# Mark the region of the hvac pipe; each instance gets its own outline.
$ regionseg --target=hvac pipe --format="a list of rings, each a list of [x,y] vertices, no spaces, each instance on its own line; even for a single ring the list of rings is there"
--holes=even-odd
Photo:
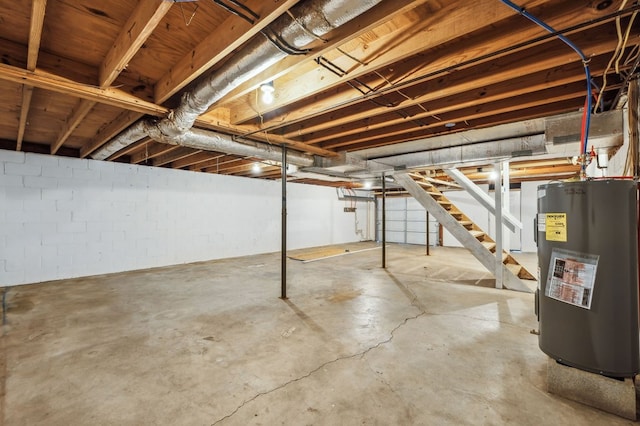
[[[256,37],[241,49],[220,68],[202,79],[192,90],[184,93],[179,106],[163,119],[151,125],[157,127],[152,136],[155,140],[159,133],[169,138],[183,136],[194,124],[196,119],[229,92],[279,61],[289,54],[307,53],[303,48],[331,31],[365,12],[382,0],[371,0],[354,2],[350,0],[309,0],[302,2],[290,9],[290,14],[283,14],[262,31],[263,37]],[[92,156],[97,159],[109,157],[103,151],[114,152],[139,140],[137,132],[131,132],[127,129]],[[141,126],[136,123],[134,127]]]

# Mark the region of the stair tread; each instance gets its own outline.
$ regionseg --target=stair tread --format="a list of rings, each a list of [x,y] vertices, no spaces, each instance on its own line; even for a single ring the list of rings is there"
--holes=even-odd
[[[469,232],[476,238],[480,236],[486,235],[487,234],[483,231],[479,230],[470,230]]]
[[[495,242],[485,241],[484,241],[480,243],[488,249],[491,250],[495,248],[496,244]]]
[[[522,268],[522,266],[521,265],[516,263],[517,264],[507,263],[509,264],[504,264],[505,267],[515,275],[518,276],[519,273]]]

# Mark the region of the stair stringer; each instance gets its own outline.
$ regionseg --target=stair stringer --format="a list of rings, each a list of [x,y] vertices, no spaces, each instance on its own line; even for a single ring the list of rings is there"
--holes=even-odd
[[[466,248],[495,276],[496,258],[495,254],[488,249],[476,238],[454,217],[417,183],[407,174],[403,173],[394,175],[395,181],[405,189],[432,215]],[[526,285],[516,276],[501,262],[503,278],[503,285],[507,288],[513,290],[531,293],[531,289]]]

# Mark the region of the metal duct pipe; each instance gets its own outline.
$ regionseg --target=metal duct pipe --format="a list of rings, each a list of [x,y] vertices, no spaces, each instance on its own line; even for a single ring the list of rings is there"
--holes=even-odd
[[[174,145],[178,145],[202,150],[213,151],[248,157],[254,157],[266,160],[282,161],[282,147],[270,145],[264,143],[251,141],[246,143],[239,143],[233,140],[231,136],[225,135],[210,131],[198,129],[192,129],[181,135],[177,136],[169,137],[160,133],[158,129],[155,128],[150,131],[150,137],[161,142]],[[312,156],[289,150],[287,150],[287,162],[294,165],[304,167],[310,166],[315,162]]]
[[[355,2],[347,0],[317,0],[302,2],[290,9],[295,21],[287,14],[283,14],[266,28],[263,34],[278,34],[281,41],[273,41],[263,37],[255,38],[244,47],[220,69],[197,84],[193,90],[184,94],[180,106],[175,109],[174,113],[158,124],[161,129],[167,135],[182,133],[192,127],[198,116],[206,112],[211,105],[238,86],[287,56],[287,52],[283,50],[299,51],[312,42],[371,8],[382,0],[372,0]]]
[[[97,160],[104,160],[113,154],[123,149],[148,135],[147,128],[148,127],[147,122],[143,120],[139,120],[116,136],[117,137],[98,151],[91,155],[91,157]]]
[[[303,48],[320,37],[365,12],[382,0],[363,0],[356,2],[348,0],[309,0],[302,2],[290,9],[291,16],[283,14],[261,32],[266,37],[256,37],[240,50],[218,70],[204,78],[190,91],[183,94],[180,105],[165,118],[154,124],[160,133],[169,137],[178,137],[191,129],[196,119],[229,92],[285,57],[291,53],[303,53]],[[127,129],[95,154],[93,158],[107,158],[103,151],[112,153],[137,141],[133,137],[138,135]],[[138,128],[141,124],[135,123],[134,127]]]

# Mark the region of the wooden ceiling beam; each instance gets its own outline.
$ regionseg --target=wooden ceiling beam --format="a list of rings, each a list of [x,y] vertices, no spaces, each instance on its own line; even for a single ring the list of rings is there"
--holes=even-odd
[[[22,100],[19,119],[18,133],[16,141],[16,151],[22,150],[22,145],[28,119],[28,115],[30,107],[34,89],[34,87],[29,85],[22,85]]]
[[[46,0],[33,0],[32,4],[29,35],[29,40],[27,56],[27,70],[32,71],[36,70],[41,41],[46,8]],[[23,85],[21,109],[19,118],[18,133],[16,141],[16,150],[19,151],[22,149],[22,144],[28,119],[28,115],[31,103],[34,87],[27,85]]]
[[[516,102],[527,99],[528,94],[551,89],[561,92],[566,85],[584,81],[585,77],[582,73],[582,63],[575,66],[559,68],[554,67],[527,75],[517,71],[511,75],[497,76],[489,81],[483,78],[460,84],[453,82],[446,84],[446,90],[435,90],[420,98],[425,99],[415,104],[425,103],[428,107],[427,111],[405,118],[399,115],[394,116],[383,109],[376,115],[365,117],[367,121],[366,128],[370,130],[380,129],[413,120],[435,120],[444,114],[457,110],[488,103],[512,99]],[[363,124],[359,120],[305,136],[314,138],[305,140],[309,144],[326,142],[335,138],[344,138],[351,135],[357,135],[362,132]],[[603,71],[609,58],[602,56],[591,60],[592,71],[597,72]],[[488,85],[491,81],[500,81],[500,83]],[[553,75],[553,79],[548,82],[548,75]],[[584,89],[584,82],[580,88]]]
[[[215,159],[225,156],[214,152],[208,151],[204,151],[197,154],[178,160],[172,162],[171,167],[175,168],[180,169]]]
[[[409,2],[394,2],[384,1],[363,14],[332,31],[323,37],[329,41],[313,49],[313,55],[304,55],[288,56],[260,74],[239,86],[223,97],[218,105],[225,105],[238,99],[254,90],[263,82],[273,80],[307,64],[312,63],[316,57],[323,55],[381,25],[393,18],[404,14],[413,9],[430,1],[428,0],[416,0]]]
[[[113,161],[117,159],[126,155],[131,155],[137,151],[144,145],[152,141],[150,138],[145,138],[136,142],[121,150],[116,152],[110,156],[105,160],[109,161]]]
[[[554,115],[567,112],[573,109],[577,110],[576,106],[583,97],[557,103],[543,105],[538,107],[525,109],[513,109],[505,113],[498,115],[488,115],[469,124],[468,128],[480,128],[521,121]],[[417,140],[426,139],[443,134],[456,133],[456,130],[447,129],[442,126],[434,128],[420,128],[412,132],[382,137],[348,145],[343,145],[342,149],[349,151],[353,151],[361,149],[378,147],[393,144]],[[468,127],[458,126],[457,131],[463,131]]]
[[[206,161],[189,166],[189,170],[195,171],[199,171],[205,169],[215,169],[217,170],[220,166],[233,161],[239,161],[240,159],[239,157],[231,156],[225,154],[221,154]]]
[[[50,147],[50,152],[52,155],[56,154],[58,150],[64,143],[90,111],[97,103],[83,99],[81,99],[76,105],[70,116],[67,119],[64,126],[56,140]]]
[[[161,143],[157,143],[150,138],[146,138],[147,143],[140,145],[138,150],[131,155],[130,163],[134,164],[145,163],[149,160],[154,159],[162,155],[166,155],[177,150],[179,147],[176,145],[170,145]]]
[[[234,15],[230,16],[193,49],[178,61],[157,83],[155,87],[155,99],[158,104],[162,103],[182,88],[229,55],[250,39],[258,34],[263,29],[300,0],[271,1],[257,0],[247,0],[244,5],[255,12],[260,18],[253,25],[239,17]]]
[[[496,97],[518,96],[545,88],[564,84],[585,79],[582,62],[571,61],[573,52],[569,51],[564,55],[550,57],[545,49],[525,52],[508,61],[502,60],[484,64],[451,74],[445,77],[428,80],[416,86],[422,94],[389,107],[374,105],[366,99],[343,110],[333,111],[306,121],[304,128],[291,127],[285,137],[292,138],[297,136],[300,140],[310,144],[330,134],[333,128],[340,130],[342,126],[348,128],[363,120],[369,125],[376,122],[376,117],[390,112],[399,111],[415,105],[426,107],[431,114],[437,115],[447,110],[442,108],[442,100],[446,100],[450,109],[454,107],[453,97],[471,91],[477,91],[478,100],[485,101],[492,96]],[[591,50],[594,54],[591,59],[590,66],[594,75],[603,72],[610,57],[608,49],[614,40],[608,38],[600,45]],[[518,83],[526,78],[530,80],[525,84]]]
[[[107,88],[117,77],[153,31],[170,8],[173,3],[162,0],[141,0],[123,28],[101,65],[99,73],[99,88]],[[96,104],[97,102],[81,98],[76,105],[71,116],[67,118],[66,123],[55,142],[51,147],[51,154],[55,154]]]
[[[174,146],[178,149],[172,149],[171,151],[161,155],[157,157],[152,160],[152,166],[162,166],[173,162],[202,152],[202,150],[195,150],[192,148],[178,146]],[[173,147],[170,144],[166,146]]]
[[[273,103],[267,107],[263,108],[262,115],[297,101],[328,90],[340,84],[415,55],[424,50],[450,42],[463,34],[469,33],[497,23],[501,20],[513,17],[514,11],[496,4],[495,0],[478,0],[473,2],[467,2],[464,9],[453,3],[439,11],[436,15],[425,17],[398,27],[396,31],[376,40],[367,41],[349,52],[351,56],[359,59],[362,63],[343,76],[318,66],[305,74],[290,78],[287,87],[278,87],[278,92]],[[232,111],[231,120],[235,125],[257,118],[255,108],[246,107]],[[528,2],[528,9],[542,5],[549,0],[533,0]],[[542,31],[538,28],[534,28],[533,33],[539,35]],[[526,35],[521,35],[518,41],[523,40]],[[306,113],[310,108],[303,108]],[[520,29],[525,32],[525,28]]]
[[[252,174],[255,176],[261,175],[261,172],[253,173],[253,168],[256,161],[246,160],[243,164],[241,164],[220,169],[220,174],[228,174],[245,173]],[[280,168],[276,166],[265,165],[261,165],[261,170],[267,170],[272,167],[275,167]]]
[[[174,2],[163,0],[139,0],[135,9],[129,18],[111,47],[100,67],[99,76],[99,83],[100,87],[106,87],[110,85],[126,67],[129,62],[138,51],[164,17],[171,7]]]
[[[31,71],[35,70],[37,65],[37,61],[39,53],[41,41],[47,1],[45,0],[32,0],[32,6],[29,36],[29,41],[27,61],[27,69]]]
[[[0,63],[0,79],[9,81],[20,84],[28,84],[35,87],[85,99],[92,101],[109,105],[120,108],[156,116],[160,116],[164,115],[168,112],[168,108],[149,102],[115,88],[101,88],[85,84],[81,84],[45,71],[38,69],[31,71]]]
[[[249,162],[254,162],[250,159],[228,156],[224,160],[219,162],[218,164],[214,164],[209,167],[200,168],[206,172],[218,173],[231,167],[235,167],[239,163],[243,164]]]
[[[420,55],[390,67],[382,67],[377,70],[386,77],[371,81],[368,85],[381,89],[381,95],[387,92],[388,81],[395,84],[398,91],[407,88],[401,82],[406,79],[414,80],[426,75],[435,82],[440,78],[451,78],[450,72],[438,72],[459,64],[469,58],[469,51],[478,52],[475,56],[487,55],[484,59],[475,61],[465,66],[458,66],[453,74],[463,72],[471,67],[478,68],[476,76],[485,76],[491,79],[493,73],[509,72],[511,68],[522,66],[516,61],[503,60],[510,64],[506,70],[497,67],[491,68],[494,62],[508,55],[516,55],[526,61],[528,51],[533,48],[539,53],[541,44],[567,49],[564,56],[569,63],[575,58],[576,63],[580,59],[567,47],[560,44],[554,38],[531,44],[526,51],[523,47],[517,51],[506,51],[507,49],[539,34],[534,26],[521,28],[509,36],[506,29],[513,24],[513,20],[508,20],[501,25],[497,25],[490,31],[471,39],[464,38],[434,50],[427,61]],[[368,114],[372,99],[381,98],[371,94],[365,98],[353,89],[343,85],[343,89],[333,88],[331,94],[323,96],[299,106],[294,112],[285,107],[275,114],[266,114],[263,126],[270,131],[287,125],[284,136],[289,137],[297,131],[306,132],[326,128],[327,123],[335,125],[335,120],[341,121],[348,120],[344,113],[345,108],[357,106],[363,114]],[[562,9],[556,8],[548,11],[557,15],[549,20],[555,24],[561,23],[563,28],[582,23],[585,17],[575,13],[576,4],[564,4]],[[598,37],[597,33],[593,38],[598,38],[601,44],[611,43],[611,38]],[[552,62],[559,64],[548,53],[542,52],[548,64]],[[410,100],[403,100],[395,109],[414,103]],[[580,36],[587,45],[592,45],[592,41],[588,37]],[[304,121],[303,125],[293,127],[292,123]],[[492,57],[486,54],[503,51]],[[318,123],[308,122],[317,117]],[[598,53],[585,49],[590,55]],[[348,80],[353,77],[350,75],[344,79]],[[424,98],[428,98],[429,93],[425,93]],[[440,86],[440,90],[448,88]]]
[[[516,109],[520,110],[539,107],[549,103],[553,103],[584,98],[584,84],[578,81],[561,90],[554,87],[539,91],[515,105],[511,99],[502,100],[486,103],[478,103],[473,106],[454,111],[450,114],[441,116],[442,121],[434,120],[428,124],[423,125],[420,129],[445,128],[445,123],[462,123],[489,116],[495,116],[511,112]],[[360,133],[356,138],[350,136],[332,139],[323,144],[330,148],[341,148],[345,146],[383,138],[400,136],[406,133],[415,132],[416,126],[412,123],[406,121],[400,124],[392,125]],[[576,110],[584,103],[580,101],[575,104]]]
[[[247,165],[249,166],[244,166],[244,168],[229,172],[235,176],[263,178],[277,174],[281,174],[281,168],[278,166],[268,166],[262,167],[260,171],[256,173],[253,170],[253,165]]]

